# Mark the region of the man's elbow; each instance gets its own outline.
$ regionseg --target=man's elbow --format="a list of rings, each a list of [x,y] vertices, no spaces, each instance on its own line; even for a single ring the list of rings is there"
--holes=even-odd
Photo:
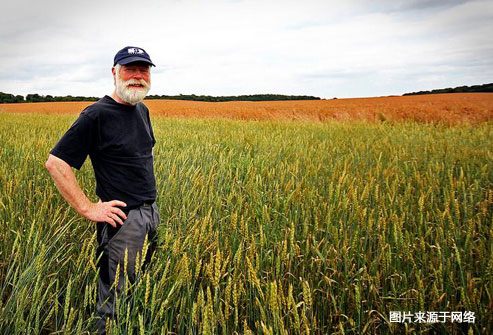
[[[51,173],[51,172],[54,168],[54,164],[52,158],[51,154],[45,163],[45,166],[47,170]]]
[[[60,159],[50,154],[45,164],[46,169],[53,175],[53,172],[59,169],[61,164],[65,163]]]

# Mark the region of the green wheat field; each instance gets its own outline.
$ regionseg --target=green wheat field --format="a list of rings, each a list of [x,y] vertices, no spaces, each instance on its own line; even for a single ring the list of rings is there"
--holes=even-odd
[[[108,334],[490,334],[493,330],[493,143],[492,124],[446,126],[411,122],[309,122],[239,121],[215,119],[179,119],[155,117],[153,122],[157,143],[154,149],[160,215],[159,246],[150,265],[118,298],[118,318],[109,324]],[[44,166],[49,151],[77,116],[0,113],[0,334],[95,334],[97,281],[95,224],[79,216],[61,197]],[[390,322],[390,312],[474,312],[475,322]],[[76,176],[87,195],[95,202],[93,170],[88,159]]]

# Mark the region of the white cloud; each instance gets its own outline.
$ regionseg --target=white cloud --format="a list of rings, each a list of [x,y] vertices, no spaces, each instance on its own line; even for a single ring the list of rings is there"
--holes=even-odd
[[[5,22],[0,38],[0,91],[22,94],[33,93],[60,95],[104,95],[113,90],[110,70],[115,52],[127,44],[141,46],[149,52],[157,68],[153,69],[151,94],[168,94],[189,93],[219,95],[265,93],[306,94],[327,97],[337,96],[341,97],[401,94],[408,91],[487,82],[492,76],[493,43],[489,32],[493,30],[493,4],[489,1],[378,1],[370,3],[356,0],[343,2],[329,1],[143,1],[138,4],[127,0],[109,3],[101,1],[69,2],[48,1],[38,2],[25,1],[8,3],[9,8],[0,14],[0,19]]]

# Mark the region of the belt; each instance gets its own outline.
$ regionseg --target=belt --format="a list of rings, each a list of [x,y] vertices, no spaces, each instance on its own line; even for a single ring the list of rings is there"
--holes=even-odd
[[[151,207],[154,203],[156,201],[152,200],[148,200],[150,201],[145,201],[140,204],[131,206],[124,207],[120,207],[120,208],[127,216],[130,211],[130,210],[135,209],[141,207]]]

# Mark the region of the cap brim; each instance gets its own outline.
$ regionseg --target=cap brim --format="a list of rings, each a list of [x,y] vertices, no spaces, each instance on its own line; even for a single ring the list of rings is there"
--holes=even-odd
[[[149,64],[155,67],[155,64],[154,64],[150,61],[148,59],[141,57],[136,56],[132,57],[128,57],[116,62],[121,65],[126,65],[130,63],[137,62],[144,62]]]

